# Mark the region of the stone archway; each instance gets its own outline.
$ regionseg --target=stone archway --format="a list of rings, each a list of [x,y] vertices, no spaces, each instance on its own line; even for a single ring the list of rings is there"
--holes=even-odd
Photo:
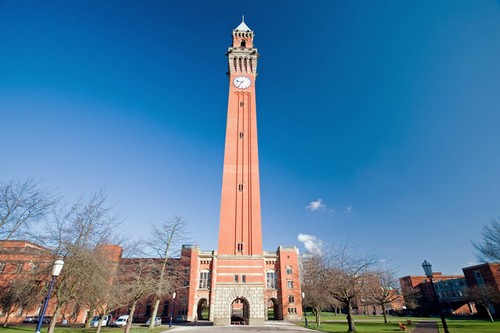
[[[231,304],[231,325],[248,325],[249,321],[250,308],[249,303],[245,298],[239,297],[234,300]]]
[[[200,320],[209,320],[209,309],[208,300],[205,298],[203,298],[198,301],[197,310],[197,319]]]
[[[277,320],[280,318],[279,313],[279,309],[278,302],[276,298],[270,298],[267,304],[267,319],[270,320]]]

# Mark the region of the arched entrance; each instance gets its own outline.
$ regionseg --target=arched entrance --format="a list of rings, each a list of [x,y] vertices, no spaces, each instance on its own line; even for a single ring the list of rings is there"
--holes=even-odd
[[[209,320],[209,307],[208,302],[206,298],[203,298],[199,300],[197,308],[197,319],[200,320]]]
[[[270,320],[278,320],[279,318],[279,311],[278,302],[276,298],[270,298],[267,305],[267,319]]]
[[[231,325],[248,325],[249,319],[249,304],[247,300],[243,298],[237,298],[232,302],[231,307]]]

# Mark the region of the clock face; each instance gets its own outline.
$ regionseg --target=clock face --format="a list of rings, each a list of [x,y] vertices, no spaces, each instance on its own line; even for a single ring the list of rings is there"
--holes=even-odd
[[[233,84],[238,88],[243,89],[247,88],[251,85],[251,81],[248,77],[242,76],[238,76],[233,80]]]

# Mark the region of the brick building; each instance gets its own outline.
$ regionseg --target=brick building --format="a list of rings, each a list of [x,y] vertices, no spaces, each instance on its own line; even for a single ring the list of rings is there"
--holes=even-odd
[[[466,282],[469,287],[480,286],[491,286],[496,287],[500,292],[500,263],[484,263],[477,265],[468,267],[461,269],[463,270]],[[489,308],[492,315],[498,317],[500,313],[500,304],[491,304]]]
[[[44,284],[50,280],[50,271],[52,267],[53,257],[50,250],[34,243],[22,240],[4,240],[0,242],[0,289],[9,288],[11,283],[19,279],[24,279],[28,278],[32,279],[34,283]],[[15,308],[9,319],[9,322],[16,323],[21,323],[25,315],[36,315],[40,311],[42,304],[42,299],[39,304],[30,309]],[[6,309],[0,308],[0,318],[4,319],[6,315]]]
[[[460,275],[444,275],[440,272],[434,272],[433,277],[434,285],[439,296],[442,309],[445,314],[470,314],[476,310],[462,298],[462,292],[465,287],[464,276]],[[406,276],[400,278],[401,289],[404,296],[405,302],[408,309],[413,312],[422,314],[439,313],[437,305],[437,301],[433,290],[429,280],[426,276]]]

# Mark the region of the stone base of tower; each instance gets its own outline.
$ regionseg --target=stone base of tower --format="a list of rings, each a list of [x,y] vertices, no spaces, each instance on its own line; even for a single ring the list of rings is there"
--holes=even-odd
[[[238,323],[236,324],[257,325],[261,325],[265,323],[267,313],[267,309],[265,305],[264,285],[254,285],[248,284],[244,286],[236,284],[218,284],[215,290],[215,300],[211,306],[212,320],[215,326],[226,326],[231,325],[231,317],[233,304],[237,299],[241,306],[241,311],[243,314],[244,322]]]

